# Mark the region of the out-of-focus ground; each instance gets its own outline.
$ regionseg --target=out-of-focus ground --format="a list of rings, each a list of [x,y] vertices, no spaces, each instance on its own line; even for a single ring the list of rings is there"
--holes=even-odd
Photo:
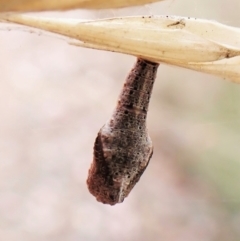
[[[155,240],[178,241],[240,241],[240,109],[240,86],[212,76],[169,66],[161,65],[151,101],[148,119],[148,128],[154,144],[154,155],[148,168],[130,195],[122,204],[111,206],[101,204],[88,192],[86,184],[87,173],[92,159],[92,151],[94,140],[99,129],[111,115],[124,80],[134,63],[135,58],[118,54],[81,48],[69,45],[57,37],[38,31],[33,32],[16,30],[13,26],[10,32],[0,25],[0,241],[136,241]],[[173,0],[131,9],[107,11],[76,11],[53,13],[41,13],[45,16],[84,18],[96,18],[145,14],[169,14],[213,19],[227,24],[240,27],[239,13],[240,7],[240,0],[200,0]]]

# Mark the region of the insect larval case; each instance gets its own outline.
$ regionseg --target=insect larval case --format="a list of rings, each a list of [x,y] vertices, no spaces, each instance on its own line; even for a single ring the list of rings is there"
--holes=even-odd
[[[95,141],[94,148],[94,154],[93,161],[89,170],[87,184],[90,192],[95,196],[97,200],[103,203],[112,205],[123,202],[142,175],[148,164],[153,152],[153,147],[152,142],[148,134],[146,126],[146,119],[150,97],[159,64],[150,62],[142,59],[138,59],[135,65],[129,74],[125,82],[116,107],[111,118],[100,130]]]

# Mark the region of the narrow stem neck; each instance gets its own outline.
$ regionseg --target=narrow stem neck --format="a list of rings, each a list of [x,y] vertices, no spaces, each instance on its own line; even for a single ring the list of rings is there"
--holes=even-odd
[[[157,69],[159,64],[140,59],[138,59],[130,73],[127,78],[125,82],[116,107],[112,117],[109,124],[111,128],[120,129],[130,129],[136,131],[146,131],[146,119],[148,107],[151,95],[154,82],[156,77]]]
[[[138,59],[128,76],[125,82],[121,93],[119,97],[117,108],[125,107],[125,108],[142,112],[147,112],[151,95],[159,64],[148,61],[142,59]]]

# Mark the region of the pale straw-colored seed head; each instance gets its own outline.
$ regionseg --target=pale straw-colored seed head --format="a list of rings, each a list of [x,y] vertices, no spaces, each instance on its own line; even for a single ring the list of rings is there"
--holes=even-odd
[[[74,39],[71,43],[82,47],[98,49],[117,52],[137,56],[155,62],[160,62],[178,66],[216,75],[235,82],[240,82],[240,29],[218,23],[214,21],[200,19],[180,17],[158,16],[125,17],[90,21],[86,21],[67,19],[55,19],[23,15],[7,14],[0,14],[0,20],[17,23],[60,34]]]

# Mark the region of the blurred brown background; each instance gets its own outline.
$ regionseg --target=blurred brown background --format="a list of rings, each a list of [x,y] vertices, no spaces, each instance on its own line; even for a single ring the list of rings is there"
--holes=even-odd
[[[113,53],[79,48],[68,44],[60,38],[37,30],[32,33],[26,28],[22,31],[13,26],[8,28],[1,24],[0,29],[0,182],[0,240],[7,241],[137,241],[154,240],[179,241],[240,241],[240,119],[240,85],[225,81],[220,78],[169,66],[161,65],[151,101],[147,124],[156,150],[148,168],[130,195],[123,203],[112,207],[97,202],[87,189],[86,180],[92,157],[93,142],[99,129],[111,115],[124,80],[134,63],[136,58]],[[213,19],[229,25],[240,27],[239,11],[240,7],[239,0],[169,0],[162,3],[124,10],[51,12],[40,14],[45,16],[83,18],[92,19],[127,15],[154,14],[178,15]]]

